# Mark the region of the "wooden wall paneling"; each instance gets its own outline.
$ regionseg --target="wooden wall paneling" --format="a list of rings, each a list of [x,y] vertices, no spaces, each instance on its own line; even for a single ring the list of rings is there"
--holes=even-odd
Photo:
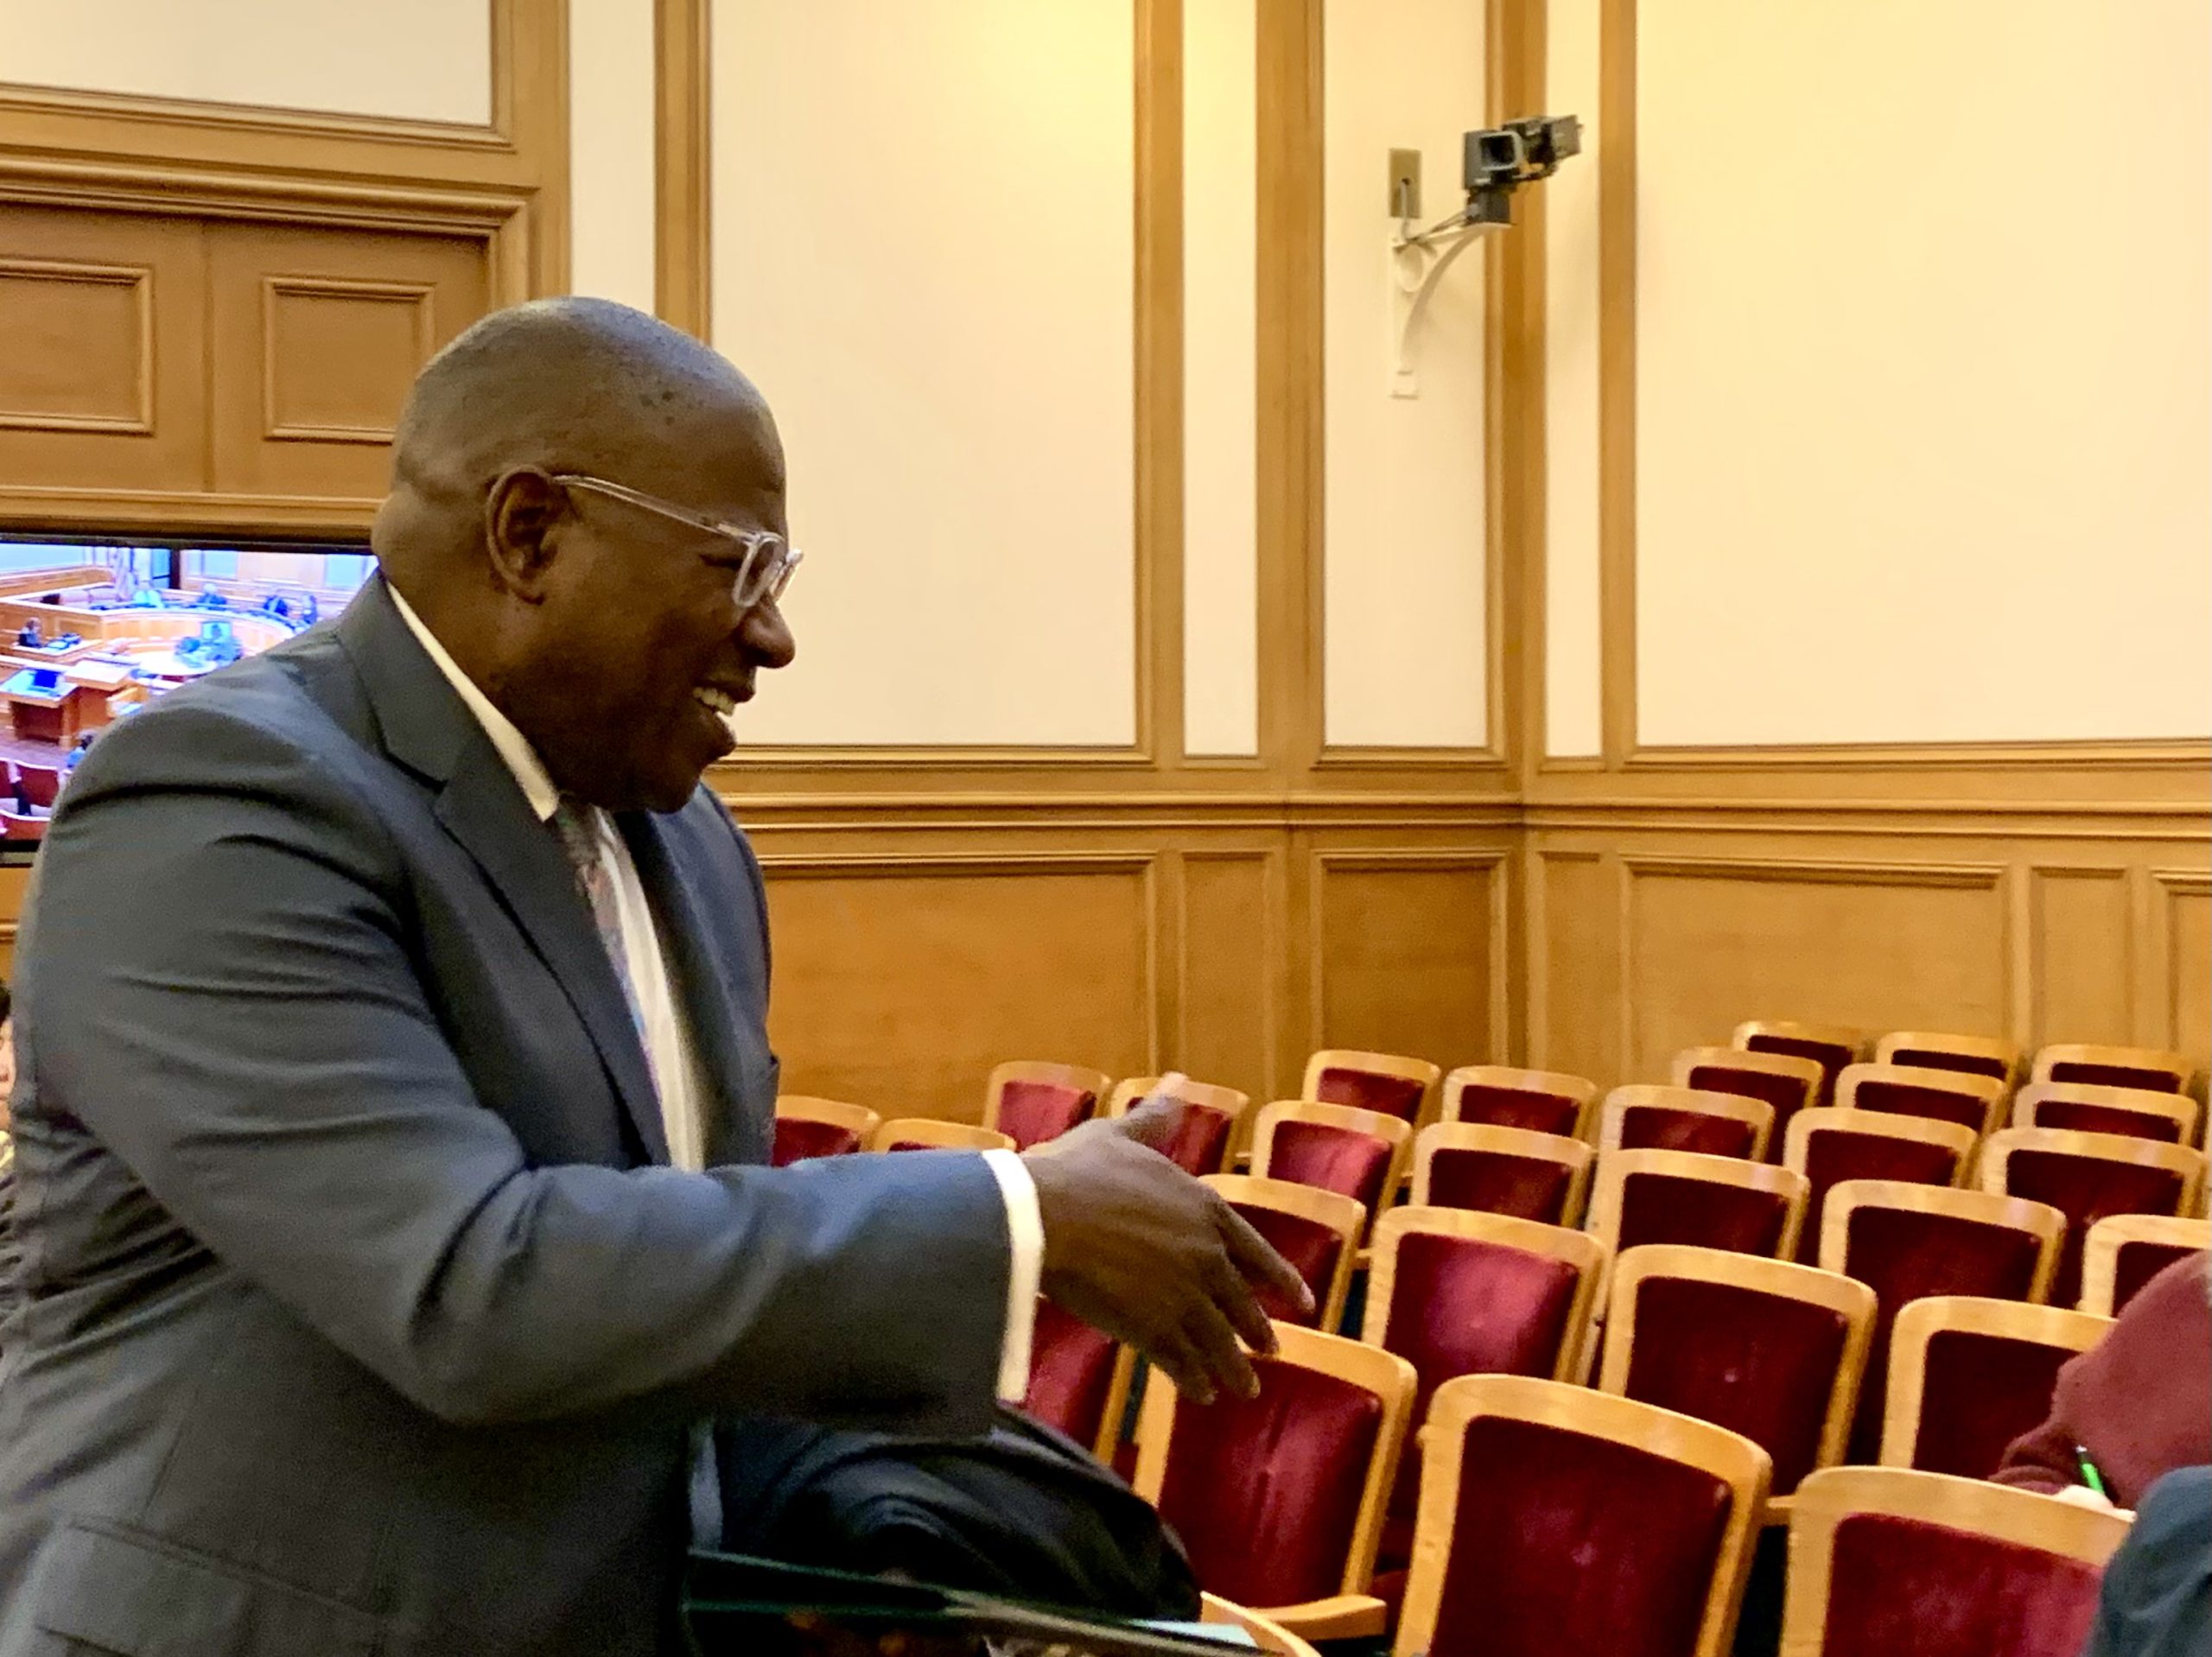
[[[1307,954],[1312,987],[1308,1048],[1340,1047],[1409,1054],[1449,1067],[1502,1058],[1505,1052],[1509,985],[1506,850],[1316,848],[1312,854]]]
[[[2127,867],[2035,864],[2024,867],[2026,956],[2018,976],[2029,999],[2026,1045],[2037,1047],[2054,1041],[2082,1041],[2126,1044],[2133,1039],[2135,944],[2133,936],[2133,897]]]
[[[1288,962],[1283,924],[1287,891],[1281,849],[1190,848],[1180,853],[1176,947],[1174,1039],[1163,1061],[1200,1080],[1232,1086],[1261,1101],[1282,1096],[1298,1080],[1285,1071],[1279,1050]]]
[[[2201,1098],[2207,1089],[2207,1066],[2212,1066],[2212,870],[2201,867],[2191,868],[2154,867],[2149,873],[2155,890],[2158,952],[2162,958],[2158,996],[2141,998],[2164,1016],[2152,1039],[2162,1049],[2186,1053],[2196,1058],[2199,1069],[2194,1086]]]
[[[482,239],[226,223],[208,230],[213,374],[210,485],[219,493],[290,495],[356,500],[372,507],[389,485],[391,437],[407,388],[428,356],[489,308],[492,283]]]
[[[1257,105],[1256,299],[1257,326],[1255,462],[1260,484],[1255,523],[1261,609],[1258,654],[1260,748],[1275,777],[1285,783],[1308,775],[1321,746],[1322,345],[1322,0],[1261,0],[1256,10]]]
[[[1133,11],[1135,32],[1134,445],[1136,689],[1136,747],[1179,769],[1184,759],[1185,598],[1184,236],[1183,181],[1184,32],[1181,0],[1136,0]]]
[[[711,338],[711,6],[709,0],[655,0],[656,63],[656,312],[662,319],[703,340]]]
[[[1534,855],[1538,869],[1532,882],[1531,959],[1529,978],[1532,997],[1529,1057],[1531,1066],[1581,1075],[1609,1084],[1625,1073],[1623,1040],[1623,927],[1624,873],[1617,857],[1592,850],[1538,849]]]
[[[988,1071],[1009,1057],[1047,1058],[1091,1065],[1118,1076],[1153,1073],[1161,1051],[1154,941],[1160,932],[1156,854],[1149,852],[785,853],[763,854],[776,947],[772,1031],[785,1063],[785,1089],[852,1101],[887,1113],[977,1121]]]
[[[1994,1032],[2006,1027],[2010,922],[2001,863],[1630,854],[1624,991],[1632,1012],[1624,1076],[1605,1081],[1660,1080],[1673,1053],[1686,1046],[1725,1039],[1735,1023],[1747,1017],[1789,1018],[1878,1030],[1911,1026]]]
[[[200,476],[205,425],[200,396],[207,361],[204,254],[198,225],[174,217],[14,206],[0,212],[0,479],[38,478],[60,488],[130,487],[158,490],[190,487]]]

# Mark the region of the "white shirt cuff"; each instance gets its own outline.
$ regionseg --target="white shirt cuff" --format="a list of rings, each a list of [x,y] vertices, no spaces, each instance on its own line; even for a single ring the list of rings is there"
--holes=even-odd
[[[1026,1395],[1028,1385],[1037,1300],[1040,1290],[1044,1240],[1041,1216],[1033,1181],[1018,1153],[1000,1148],[982,1152],[999,1184],[1006,1209],[1011,1257],[1007,1284],[1007,1311],[995,1395],[1005,1403],[1019,1403]]]

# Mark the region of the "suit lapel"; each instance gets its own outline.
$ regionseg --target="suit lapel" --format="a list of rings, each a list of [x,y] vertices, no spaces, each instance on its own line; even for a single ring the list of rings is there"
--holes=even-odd
[[[339,634],[365,684],[391,757],[437,787],[433,815],[469,855],[566,994],[589,1036],[648,1160],[666,1163],[669,1154],[657,1094],[624,992],[554,831],[536,817],[496,747],[409,630],[378,578],[365,587],[340,623]]]
[[[740,1015],[741,1006],[763,1002],[760,987],[746,982],[747,966],[732,959],[723,944],[728,928],[714,926],[701,895],[703,883],[685,813],[660,816],[632,812],[618,819],[669,953],[705,1089],[697,1103],[702,1115],[703,1150],[709,1165],[766,1162],[771,1148],[764,1121],[773,1103],[749,1098],[748,1056],[765,1071],[766,1048]]]

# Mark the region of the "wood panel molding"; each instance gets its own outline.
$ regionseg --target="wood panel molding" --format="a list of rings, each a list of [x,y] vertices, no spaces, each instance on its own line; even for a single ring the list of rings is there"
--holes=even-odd
[[[655,311],[661,319],[703,340],[711,340],[712,151],[712,46],[710,0],[654,0],[655,73],[656,258]]]
[[[296,395],[298,387],[287,385],[283,370],[300,359],[289,352],[281,335],[287,302],[329,302],[338,306],[404,308],[398,321],[406,336],[395,364],[412,376],[406,365],[428,360],[437,333],[434,286],[416,282],[315,276],[266,276],[262,278],[261,346],[263,436],[271,441],[298,441],[387,445],[395,435],[391,422],[316,419],[311,413],[285,409],[288,391]],[[315,378],[319,384],[327,378],[329,365],[323,360]],[[351,383],[338,388],[340,395],[363,389]],[[386,397],[385,401],[396,415],[398,401]]]
[[[44,396],[67,401],[70,394],[57,373],[36,387],[24,383],[29,351],[20,340],[0,363],[0,428],[39,431],[149,435],[154,430],[153,362],[155,327],[150,266],[0,257],[0,283],[48,289],[50,302],[78,299],[85,308],[107,301],[106,314],[81,314],[52,318],[44,337],[70,342],[67,366],[78,394],[101,390],[100,362],[81,347],[111,346],[113,398],[111,407],[11,407]]]

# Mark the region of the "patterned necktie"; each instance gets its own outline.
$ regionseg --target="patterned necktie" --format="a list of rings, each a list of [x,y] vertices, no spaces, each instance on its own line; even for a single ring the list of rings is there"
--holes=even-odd
[[[658,1091],[658,1077],[635,985],[631,976],[613,883],[603,858],[597,811],[573,796],[563,795],[551,820],[579,889],[590,910],[603,949],[613,968]]]

